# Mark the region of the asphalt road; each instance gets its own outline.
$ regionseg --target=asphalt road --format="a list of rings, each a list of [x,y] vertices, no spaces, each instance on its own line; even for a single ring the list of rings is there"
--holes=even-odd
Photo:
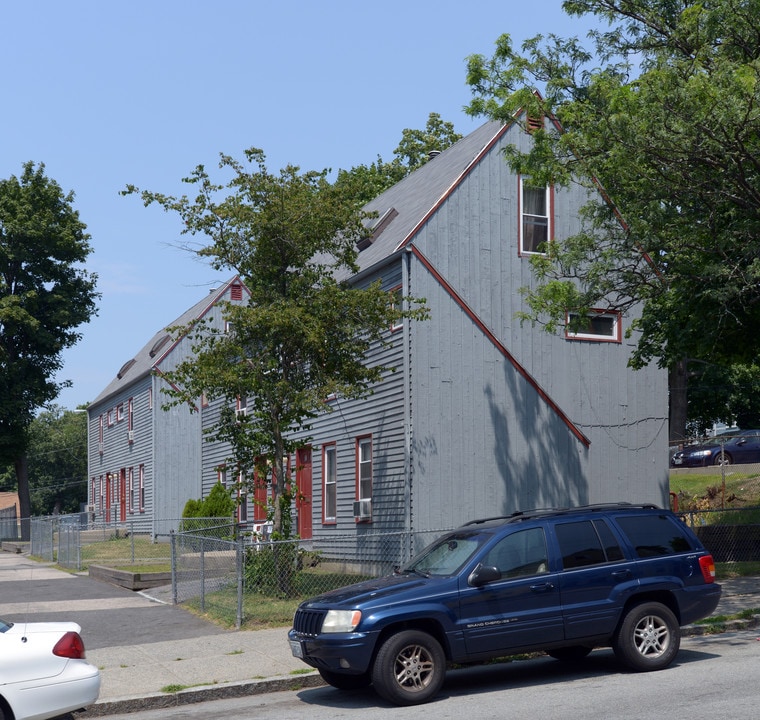
[[[110,720],[226,720],[328,720],[361,717],[367,720],[446,720],[450,719],[489,720],[496,718],[530,718],[534,720],[548,720],[560,717],[569,720],[608,720],[612,718],[714,720],[722,718],[755,718],[758,714],[757,675],[760,640],[754,631],[719,635],[684,638],[678,660],[666,670],[650,673],[631,673],[622,671],[610,650],[596,650],[584,661],[573,666],[544,657],[502,665],[490,665],[450,671],[441,695],[431,703],[416,707],[398,708],[384,702],[370,689],[353,692],[342,692],[329,687],[310,688],[294,692],[284,692],[110,716]]]

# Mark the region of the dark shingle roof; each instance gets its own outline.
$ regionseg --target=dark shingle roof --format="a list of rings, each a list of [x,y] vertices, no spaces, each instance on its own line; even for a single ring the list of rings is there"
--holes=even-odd
[[[187,326],[191,321],[203,317],[213,305],[221,299],[235,281],[239,282],[239,278],[235,277],[225,283],[218,289],[210,293],[172,322],[157,332],[135,356],[124,363],[116,376],[91,404],[93,406],[107,399],[137,381],[145,377],[158,367],[165,356],[172,350],[176,343],[171,337],[166,328]]]
[[[505,126],[498,122],[488,122],[430,160],[411,174],[366,205],[364,209],[379,214],[375,224],[381,223],[384,215],[393,208],[396,213],[374,242],[359,254],[360,271],[366,270],[396,252],[439,203],[456,185],[480,156],[502,133]]]

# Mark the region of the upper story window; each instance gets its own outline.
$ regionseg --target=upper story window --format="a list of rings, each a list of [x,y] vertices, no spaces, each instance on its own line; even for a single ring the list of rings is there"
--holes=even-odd
[[[551,237],[552,192],[550,187],[536,188],[529,185],[526,178],[520,177],[520,226],[519,230],[520,238],[520,254],[543,254]]]
[[[622,342],[622,334],[620,314],[616,312],[608,312],[593,310],[584,317],[576,313],[568,313],[566,319],[566,337],[570,339],[587,340],[601,342]]]

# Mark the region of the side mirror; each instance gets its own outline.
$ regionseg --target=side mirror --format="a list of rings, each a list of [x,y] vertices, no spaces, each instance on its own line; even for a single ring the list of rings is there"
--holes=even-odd
[[[478,587],[497,580],[501,579],[501,572],[494,566],[487,566],[480,564],[472,571],[467,582],[474,587]]]

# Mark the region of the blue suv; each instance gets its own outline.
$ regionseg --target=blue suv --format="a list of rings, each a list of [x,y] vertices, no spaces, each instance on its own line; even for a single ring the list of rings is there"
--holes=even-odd
[[[560,660],[580,660],[596,647],[611,646],[622,664],[636,672],[667,668],[680,648],[680,627],[712,614],[718,603],[722,588],[716,583],[713,558],[687,526],[671,512],[652,505],[622,504],[517,512],[509,516],[473,521],[441,537],[392,575],[331,591],[300,604],[288,637],[293,655],[318,670],[325,681],[336,688],[347,690],[373,685],[380,696],[397,705],[411,705],[431,700],[443,684],[447,664],[478,662],[518,653],[543,651]]]

